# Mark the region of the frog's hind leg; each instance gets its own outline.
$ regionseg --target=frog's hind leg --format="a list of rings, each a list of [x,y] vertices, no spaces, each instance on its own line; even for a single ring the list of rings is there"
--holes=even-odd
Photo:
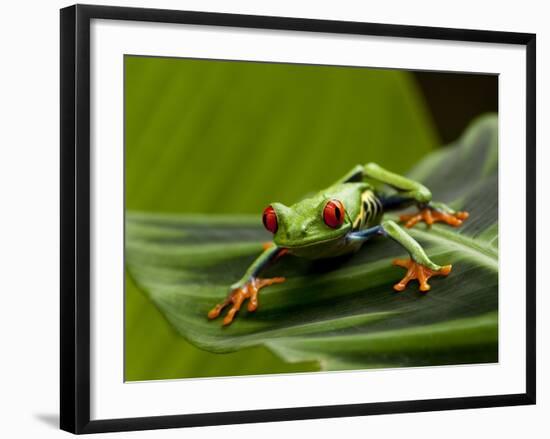
[[[399,218],[406,228],[410,228],[422,221],[429,226],[437,222],[442,222],[455,227],[461,226],[465,220],[469,217],[469,213],[464,211],[456,211],[441,203],[431,202],[419,205],[420,211],[413,213],[400,215]],[[384,212],[403,209],[413,205],[418,204],[414,198],[406,197],[399,195],[392,195],[386,196],[379,196],[382,206]]]
[[[379,195],[385,213],[390,210],[401,209],[414,205],[418,206],[420,212],[413,214],[401,215],[400,220],[405,223],[405,227],[409,228],[422,221],[430,226],[436,222],[442,222],[455,227],[460,226],[469,216],[467,212],[457,212],[442,203],[432,202],[432,195],[430,190],[421,183],[387,170],[374,163],[368,163],[364,165],[357,165],[338,182],[343,183],[369,180],[386,185],[394,189],[397,193],[389,196]]]
[[[440,203],[439,206],[435,203],[430,203],[432,205],[421,208],[419,212],[410,214],[406,214],[400,215],[400,221],[404,222],[405,227],[410,228],[422,221],[426,223],[429,226],[437,222],[441,222],[456,227],[461,226],[465,220],[469,217],[469,213],[464,211],[455,211]]]
[[[356,240],[367,240],[375,236],[380,235],[389,237],[398,243],[406,249],[410,255],[410,259],[394,259],[393,264],[407,269],[407,274],[393,287],[397,291],[403,291],[411,280],[418,280],[421,291],[427,292],[431,288],[427,281],[433,276],[446,276],[451,272],[452,266],[450,265],[440,266],[434,263],[427,255],[419,243],[393,221],[389,220],[384,220],[382,224],[368,229],[350,233],[349,239]]]
[[[383,168],[375,163],[368,163],[364,165],[357,165],[342,178],[338,183],[356,182],[369,180],[385,184],[397,190],[400,196],[404,200],[410,200],[417,203],[428,203],[432,197],[430,190],[420,183],[398,174],[394,173]]]

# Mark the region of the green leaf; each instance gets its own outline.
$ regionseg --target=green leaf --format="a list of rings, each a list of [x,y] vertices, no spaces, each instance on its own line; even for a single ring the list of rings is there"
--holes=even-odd
[[[404,71],[289,64],[143,57],[127,56],[125,60],[126,84],[125,104],[126,118],[126,206],[128,210],[188,213],[258,213],[271,201],[290,203],[310,192],[332,184],[336,176],[343,175],[356,164],[374,161],[383,165],[390,163],[395,172],[404,172],[439,143],[422,98],[411,75]]]
[[[285,283],[265,288],[260,294],[260,307],[254,314],[242,309],[232,326],[222,328],[219,321],[207,321],[206,312],[226,295],[230,284],[239,278],[261,250],[261,243],[269,240],[269,235],[262,229],[258,216],[128,213],[126,225],[126,262],[131,275],[181,335],[200,348],[214,352],[229,352],[253,346],[266,346],[288,361],[317,361],[323,369],[354,369],[358,368],[452,364],[498,361],[498,231],[497,120],[495,116],[486,116],[476,121],[455,144],[432,153],[416,166],[408,175],[425,183],[432,191],[435,199],[469,211],[471,216],[459,230],[437,224],[430,229],[419,225],[410,231],[437,264],[453,263],[453,272],[448,278],[433,278],[431,292],[425,295],[410,285],[404,293],[395,293],[391,287],[403,274],[402,269],[392,266],[391,259],[404,256],[404,250],[389,240],[370,241],[352,258],[312,262],[289,256],[282,259],[267,273],[288,277]]]
[[[271,201],[291,202],[332,182],[335,175],[342,175],[357,163],[373,161],[403,173],[439,144],[435,128],[413,75],[405,71],[365,68],[149,57],[125,55],[125,198],[127,211],[219,214],[257,214]],[[155,305],[127,274],[125,293],[125,379],[132,381],[190,377],[294,372],[319,369],[315,363],[287,363],[262,345],[221,355],[199,349],[180,336]]]

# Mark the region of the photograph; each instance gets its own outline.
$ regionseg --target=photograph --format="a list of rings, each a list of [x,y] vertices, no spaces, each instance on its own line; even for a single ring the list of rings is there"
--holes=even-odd
[[[389,439],[476,439],[480,437],[546,437],[550,408],[550,379],[539,379],[549,365],[550,327],[546,318],[545,246],[550,246],[550,204],[545,200],[550,186],[549,110],[550,50],[550,27],[541,2],[438,2],[434,0],[379,2],[140,1],[104,0],[83,4],[32,1],[7,3],[3,10],[4,102],[2,196],[3,301],[1,366],[3,419],[0,437],[46,439],[98,434],[97,438],[274,439],[359,437]]]
[[[499,74],[409,70],[371,67],[125,54],[123,62],[124,126],[124,376],[126,382],[281,374],[324,373],[419,367],[442,367],[499,362]]]

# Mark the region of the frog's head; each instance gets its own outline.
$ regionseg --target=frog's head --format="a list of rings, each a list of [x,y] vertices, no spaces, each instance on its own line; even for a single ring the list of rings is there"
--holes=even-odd
[[[278,246],[288,248],[297,248],[335,240],[345,235],[352,228],[352,222],[343,201],[333,197],[321,194],[315,197],[303,200],[289,207],[279,203],[273,203],[264,210],[263,217],[263,223],[267,230],[273,233],[274,242]]]

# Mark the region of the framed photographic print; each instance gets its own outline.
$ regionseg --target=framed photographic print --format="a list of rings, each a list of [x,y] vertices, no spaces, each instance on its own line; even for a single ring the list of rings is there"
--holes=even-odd
[[[515,405],[535,403],[535,34],[197,12],[76,5],[61,10],[61,428],[74,433],[85,433]]]

